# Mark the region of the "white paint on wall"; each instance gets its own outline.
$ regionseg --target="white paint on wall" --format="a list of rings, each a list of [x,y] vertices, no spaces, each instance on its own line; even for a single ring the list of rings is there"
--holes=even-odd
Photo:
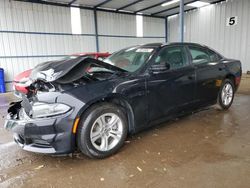
[[[136,36],[139,37],[143,37],[143,16],[141,15],[136,15]]]
[[[72,34],[82,34],[81,23],[81,21],[80,8],[74,7],[70,7],[71,15],[71,26]]]

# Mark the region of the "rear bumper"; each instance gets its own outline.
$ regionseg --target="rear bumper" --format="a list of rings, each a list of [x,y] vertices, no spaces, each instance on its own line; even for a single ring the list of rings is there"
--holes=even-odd
[[[69,117],[72,111],[69,112],[59,117],[52,118],[28,119],[19,120],[13,119],[8,115],[5,121],[5,129],[9,130],[13,132],[14,141],[24,150],[38,153],[51,154],[62,154],[69,153],[73,152],[74,148],[72,145],[72,134],[71,130],[73,125],[68,125],[69,129],[64,130],[64,123],[69,121]]]

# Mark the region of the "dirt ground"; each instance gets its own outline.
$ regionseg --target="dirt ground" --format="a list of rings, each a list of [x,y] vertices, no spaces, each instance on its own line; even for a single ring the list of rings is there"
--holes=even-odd
[[[10,94],[0,95],[0,187],[92,187],[90,188],[99,187],[107,188],[114,187],[169,187],[194,188],[199,187],[206,188],[217,188],[221,187],[232,188],[248,188],[250,183],[250,77],[244,76],[232,107],[227,111],[219,111],[212,107],[202,111],[158,126],[128,138],[124,147],[115,155],[109,158],[102,160],[92,160],[79,153],[75,153],[69,156],[54,157],[46,155],[36,154],[24,151],[15,144],[12,139],[12,135],[3,128],[4,119],[8,102],[16,99]]]

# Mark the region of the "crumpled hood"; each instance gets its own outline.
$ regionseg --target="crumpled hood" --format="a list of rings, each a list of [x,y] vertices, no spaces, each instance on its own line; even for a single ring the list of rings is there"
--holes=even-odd
[[[71,72],[70,78],[71,77],[70,81],[76,80],[84,76],[84,74],[87,74],[87,70],[90,65],[93,65],[97,67],[100,67],[108,69],[112,71],[114,71],[127,72],[124,70],[119,68],[101,61],[88,57],[84,57],[80,56],[75,58],[69,59],[64,59],[55,61],[51,61],[39,64],[32,70],[30,78],[32,81],[41,80],[45,82],[52,82],[57,80],[65,76],[69,73]]]

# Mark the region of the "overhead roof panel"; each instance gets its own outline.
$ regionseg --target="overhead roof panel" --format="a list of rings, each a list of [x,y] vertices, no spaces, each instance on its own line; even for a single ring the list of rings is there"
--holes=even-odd
[[[105,0],[76,0],[78,1],[74,2],[74,4],[78,4],[84,6],[88,6],[93,7],[101,3],[105,2]]]
[[[117,9],[134,12],[141,12],[145,14],[146,15],[157,16],[161,17],[170,15],[175,14],[179,12],[179,4],[178,2],[174,4],[162,7],[161,4],[172,1],[170,0],[73,0],[41,0],[37,0],[38,4],[40,2],[46,3],[47,2],[51,2],[61,4],[68,5],[71,3],[84,7],[89,7],[93,8],[98,5],[99,8],[104,8]],[[200,0],[200,1],[212,3],[224,1],[226,0]],[[184,4],[186,5],[189,3],[197,1],[198,0],[184,0]],[[191,7],[185,6],[185,10],[187,10],[195,8],[196,7]],[[30,2],[37,2],[34,0],[30,0]],[[21,1],[28,1],[26,0],[18,0]]]
[[[162,16],[166,16],[175,14],[179,13],[179,5],[177,4],[176,6],[172,7],[167,7],[164,9],[154,12],[153,15]],[[184,1],[185,5],[184,10],[186,11],[192,9],[197,8],[195,7],[187,6],[188,2],[189,3],[195,2],[195,0],[186,0]],[[200,1],[207,2],[208,2],[212,4],[212,3],[219,2],[219,0],[202,0]],[[225,0],[220,0],[223,1]],[[149,11],[151,11],[150,9]]]
[[[175,11],[170,11],[164,14],[165,17],[174,15],[179,13],[179,10]],[[194,7],[186,7],[185,6],[184,11],[194,10]]]
[[[141,12],[144,13],[150,13],[150,14],[161,11],[172,8],[180,5],[179,4],[178,2],[176,3],[168,6],[164,6],[164,7],[160,5],[161,6],[158,6],[148,9],[144,11]]]
[[[154,5],[160,3],[166,2],[166,0],[145,0],[143,1],[142,1],[138,3],[133,5],[126,8],[125,9],[125,10],[132,11],[138,11],[138,10],[146,8]]]
[[[157,16],[161,16],[165,17],[170,16],[174,14],[178,14],[179,12],[179,7],[176,8],[168,11],[163,12],[159,14],[157,14]],[[185,11],[196,9],[195,7],[187,6],[185,6],[184,8],[184,12]],[[211,1],[208,0],[206,1],[211,3],[220,2],[217,0],[209,0]]]
[[[72,0],[48,0],[48,2],[61,3],[65,4],[69,4]]]
[[[116,9],[120,8],[131,3],[135,2],[137,0],[113,0],[109,2],[102,6],[105,7]]]
[[[167,16],[175,14],[178,14],[179,12],[179,7],[174,9],[173,9],[169,11],[161,13],[162,14],[157,14],[157,15],[166,17]],[[184,9],[185,9],[185,8],[184,7]]]
[[[150,11],[152,14],[159,15],[162,13],[164,14],[168,11],[173,11],[171,10],[178,8],[179,10],[179,2],[176,3],[168,6],[163,6],[153,8],[155,9],[150,9],[146,11]],[[195,1],[197,0],[185,0],[184,3],[185,4],[187,4]]]

